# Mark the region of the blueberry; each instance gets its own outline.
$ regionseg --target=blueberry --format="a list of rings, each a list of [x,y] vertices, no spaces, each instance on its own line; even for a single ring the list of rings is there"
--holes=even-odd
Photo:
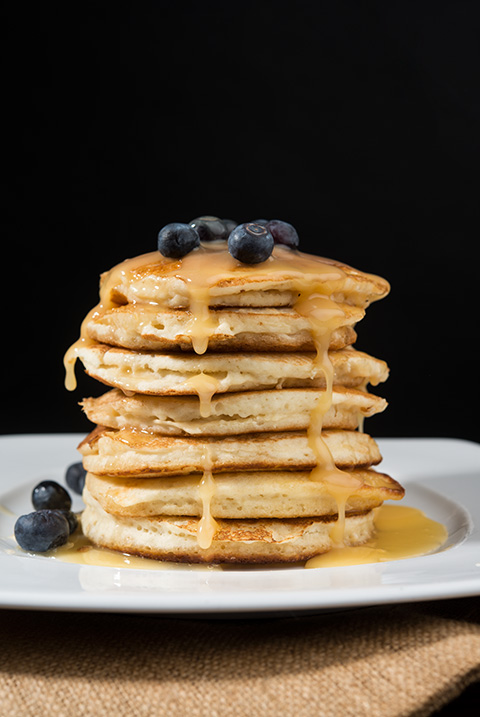
[[[69,525],[69,533],[72,534],[77,529],[78,525],[78,520],[77,516],[73,511],[67,510],[60,510],[59,512],[66,518]]]
[[[239,224],[231,233],[228,239],[228,248],[232,256],[243,263],[252,264],[260,263],[267,260],[273,251],[274,243],[273,237],[266,227],[255,223]]]
[[[200,245],[200,240],[199,235],[195,228],[187,224],[177,223],[170,223],[162,228],[158,235],[158,251],[164,256],[170,258],[181,258]]]
[[[226,240],[230,232],[228,230],[224,222],[217,217],[207,215],[196,218],[189,222],[189,225],[197,231],[200,238],[200,241],[205,242],[216,240]]]
[[[16,541],[21,548],[28,551],[39,552],[45,552],[61,546],[67,542],[70,532],[69,524],[67,518],[58,510],[47,510],[39,510],[25,515],[21,515],[17,520],[14,527],[14,533]]]
[[[61,485],[54,481],[50,480],[45,480],[40,483],[33,489],[31,498],[33,506],[36,510],[49,509],[57,509],[70,510],[72,503],[70,495]]]
[[[272,235],[276,244],[282,244],[294,248],[298,248],[299,244],[299,237],[297,232],[293,226],[287,222],[279,220],[269,220],[266,226]]]
[[[77,494],[82,495],[85,483],[86,471],[83,466],[82,462],[72,463],[66,470],[65,479],[67,484],[71,490]]]
[[[235,221],[230,219],[222,219],[222,223],[223,223],[226,229],[226,234],[224,238],[227,239],[231,232],[237,227],[238,223],[238,222]]]

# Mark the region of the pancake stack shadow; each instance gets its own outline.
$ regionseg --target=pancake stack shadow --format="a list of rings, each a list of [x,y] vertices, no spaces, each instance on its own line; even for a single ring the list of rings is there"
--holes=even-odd
[[[328,264],[337,275],[333,281],[317,258],[276,247],[269,267],[237,266],[223,246],[205,247],[180,261],[166,260],[157,252],[125,262],[101,277],[100,303],[85,317],[81,337],[66,357],[70,370],[78,357],[89,375],[110,387],[101,397],[83,399],[82,408],[95,427],[79,446],[87,476],[84,494],[83,532],[98,546],[167,561],[262,563],[303,561],[337,545],[360,545],[373,537],[375,509],[385,500],[403,498],[403,488],[392,478],[374,469],[382,460],[376,441],[362,429],[364,419],[385,409],[386,401],[366,388],[386,380],[389,371],[385,362],[355,349],[356,327],[369,304],[389,292],[385,280],[335,263]],[[300,310],[299,284],[310,301],[323,291],[312,312]],[[335,479],[340,476],[350,487],[340,495]],[[319,436],[312,436],[314,416],[320,417]],[[319,332],[319,306],[326,326]],[[342,517],[342,534],[334,533]]]

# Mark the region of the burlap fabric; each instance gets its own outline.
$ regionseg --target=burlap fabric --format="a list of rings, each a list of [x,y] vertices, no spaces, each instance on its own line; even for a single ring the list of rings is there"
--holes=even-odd
[[[244,715],[309,717],[430,715],[460,694],[467,686],[480,679],[480,611],[477,598],[391,606],[304,615],[224,620],[134,615],[0,611],[0,713],[2,717],[55,716],[137,716],[164,715],[224,717]]]

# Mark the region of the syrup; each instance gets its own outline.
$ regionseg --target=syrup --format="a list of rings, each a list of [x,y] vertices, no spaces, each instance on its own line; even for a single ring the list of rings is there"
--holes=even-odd
[[[390,561],[416,557],[436,551],[444,544],[448,536],[446,528],[440,523],[429,518],[421,511],[415,508],[407,506],[386,504],[377,509],[375,520],[376,535],[372,540],[361,546],[334,548],[327,553],[312,558],[306,562],[305,567],[310,568],[333,567]]]
[[[331,298],[334,294],[341,295],[345,285],[346,274],[340,266],[332,262],[277,245],[271,257],[259,265],[245,265],[232,257],[224,242],[213,242],[199,247],[179,260],[169,260],[154,252],[127,260],[102,276],[99,304],[89,313],[82,324],[80,337],[66,353],[64,360],[66,372],[65,386],[72,391],[76,386],[74,368],[79,349],[90,342],[87,329],[89,319],[115,307],[116,286],[127,283],[134,290],[136,276],[157,270],[163,277],[179,279],[187,289],[188,305],[192,318],[187,328],[195,353],[202,355],[207,350],[209,339],[214,330],[210,308],[213,289],[231,278],[263,280],[287,276],[295,298],[294,309],[309,321],[316,350],[315,368],[318,374],[324,373],[327,386],[312,413],[308,433],[309,444],[314,453],[317,465],[311,474],[312,480],[324,482],[337,503],[339,516],[331,535],[336,546],[343,546],[345,507],[348,498],[362,485],[358,479],[337,468],[321,435],[324,417],[332,403],[333,370],[328,354],[328,350],[333,332],[345,323],[345,315],[339,304]],[[214,492],[214,482],[210,466],[206,465],[200,486],[203,508],[199,533],[199,545],[209,548],[215,532],[216,525],[210,510],[210,502]],[[218,388],[214,379],[206,376],[199,370],[198,375],[188,380],[189,386],[199,395],[201,416],[209,417],[211,399]],[[142,303],[142,296],[135,296],[132,303]]]
[[[204,549],[208,549],[211,545],[214,536],[217,530],[218,525],[212,515],[211,510],[211,503],[216,491],[215,481],[212,474],[212,462],[208,446],[205,446],[205,452],[203,458],[203,474],[199,486],[199,493],[202,504],[202,514],[197,533],[197,541],[200,548]]]
[[[171,563],[133,555],[95,546],[83,534],[78,533],[65,545],[57,549],[49,556],[60,561],[74,564],[104,567],[150,570],[172,570],[191,569],[192,565],[180,563]],[[199,569],[214,569],[216,566],[198,565]]]
[[[203,418],[208,418],[211,414],[211,401],[213,396],[219,388],[219,382],[215,377],[207,375],[201,372],[186,380],[185,384],[197,394],[199,398],[200,408],[200,416]]]
[[[192,338],[194,351],[202,355],[208,347],[208,338],[214,327],[210,319],[209,306],[214,287],[219,286],[233,275],[238,280],[254,278],[259,281],[286,276],[290,277],[295,290],[321,283],[322,291],[327,294],[340,290],[345,274],[341,268],[317,257],[277,246],[269,260],[258,265],[245,265],[233,258],[228,251],[225,242],[214,242],[201,246],[180,260],[165,259],[156,251],[128,259],[101,276],[99,303],[87,315],[82,323],[79,338],[66,352],[64,362],[66,372],[65,385],[68,390],[74,390],[76,386],[74,370],[79,348],[90,343],[87,330],[89,320],[117,306],[115,298],[125,304],[125,299],[118,295],[117,286],[129,285],[131,291],[135,292],[135,279],[145,274],[157,272],[163,277],[180,280],[187,290],[189,308],[193,316],[187,331]],[[140,292],[129,299],[134,304],[146,303]],[[156,290],[161,294],[160,285]]]

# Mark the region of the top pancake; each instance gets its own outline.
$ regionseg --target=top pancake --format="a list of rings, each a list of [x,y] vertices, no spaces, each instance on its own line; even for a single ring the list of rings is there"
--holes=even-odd
[[[173,308],[187,308],[191,306],[192,292],[196,285],[201,286],[208,292],[209,306],[252,307],[292,306],[297,299],[300,291],[314,289],[337,300],[364,308],[374,301],[382,298],[388,294],[390,287],[386,280],[375,275],[365,273],[339,262],[311,255],[276,244],[271,257],[266,261],[256,265],[243,264],[232,257],[228,252],[226,242],[212,242],[201,246],[180,260],[167,259],[157,251],[127,260],[101,276],[101,295],[105,305],[115,305],[139,302]]]

